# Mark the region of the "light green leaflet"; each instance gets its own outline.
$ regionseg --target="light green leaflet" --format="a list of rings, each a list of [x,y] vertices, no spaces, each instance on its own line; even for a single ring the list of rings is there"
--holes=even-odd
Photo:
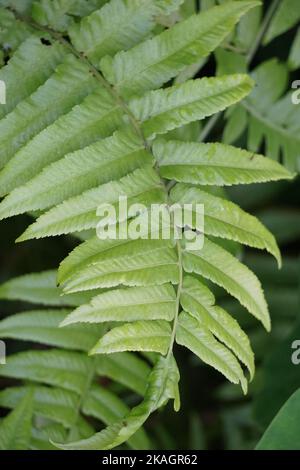
[[[18,404],[14,410],[7,416],[0,421],[0,450],[28,450],[28,446],[30,441],[31,433],[32,407],[32,392],[29,390],[28,392]]]
[[[265,249],[275,256],[280,267],[281,259],[279,249],[273,236],[260,222],[258,219],[246,213],[236,205],[228,201],[205,192],[197,188],[182,184],[177,184],[171,193],[171,197],[174,203],[187,204],[193,204],[195,209],[195,204],[204,204],[204,231],[206,234],[230,239],[257,248]],[[195,217],[193,227],[201,231],[202,227],[197,227]]]
[[[229,293],[238,299],[242,305],[246,307],[250,313],[260,320],[268,331],[270,330],[270,319],[268,309],[260,283],[256,276],[244,265],[238,261],[235,257],[215,243],[206,238],[204,242],[204,248],[200,251],[191,251],[185,250],[183,258],[183,263],[184,267],[187,272],[194,272],[203,276],[209,279],[222,287]]]
[[[251,381],[254,371],[253,353],[247,336],[227,311],[216,305],[214,295],[203,283],[205,278],[225,289],[269,329],[270,325],[268,310],[260,283],[254,274],[233,255],[220,246],[234,242],[269,251],[280,264],[280,254],[274,237],[259,221],[228,201],[221,186],[290,179],[292,175],[278,163],[255,153],[218,143],[200,143],[203,120],[230,107],[239,103],[239,133],[253,106],[253,100],[272,106],[282,94],[286,80],[286,70],[273,74],[270,90],[263,93],[254,87],[254,81],[248,75],[239,73],[193,79],[211,52],[231,40],[229,36],[242,16],[254,9],[236,33],[243,45],[253,42],[252,25],[258,26],[259,12],[256,1],[228,1],[199,13],[184,0],[28,0],[22,8],[13,0],[20,16],[5,8],[0,11],[1,35],[16,52],[0,72],[0,78],[8,81],[9,104],[0,108],[1,167],[0,178],[0,219],[28,213],[36,219],[17,241],[59,235],[73,237],[78,244],[61,262],[59,270],[21,276],[0,286],[0,298],[38,304],[37,308],[10,316],[0,321],[0,337],[47,345],[46,349],[28,349],[8,357],[0,375],[18,380],[17,384],[0,391],[0,405],[14,412],[2,421],[7,441],[0,446],[36,449],[109,449],[127,443],[133,449],[151,448],[153,444],[142,426],[151,414],[173,399],[175,411],[179,409],[179,373],[174,356],[174,344],[185,347],[246,392],[247,382],[243,369],[248,369]],[[150,230],[146,223],[147,210],[155,203],[199,203],[205,206],[204,247],[198,251],[172,235],[163,240],[161,229]],[[108,214],[109,228],[127,231],[126,238],[101,238],[107,227],[100,224],[101,210],[111,204],[117,215]],[[119,197],[145,206],[141,213],[123,215],[118,207]],[[290,115],[287,103],[283,101],[284,117],[274,117],[281,128],[284,119],[294,135],[297,114]],[[34,36],[24,41],[32,29],[49,42],[47,46]],[[144,236],[135,240],[128,231],[131,225]],[[276,67],[271,64],[268,74],[262,68],[253,78],[265,77]],[[251,136],[253,147],[258,151],[260,133]],[[269,138],[267,144],[276,154],[277,140]],[[21,421],[25,424],[12,436],[12,426]],[[194,212],[192,208],[192,227],[200,231]],[[140,403],[130,411],[128,404],[138,399]],[[230,135],[239,134],[231,125]],[[224,240],[210,241],[210,236]]]

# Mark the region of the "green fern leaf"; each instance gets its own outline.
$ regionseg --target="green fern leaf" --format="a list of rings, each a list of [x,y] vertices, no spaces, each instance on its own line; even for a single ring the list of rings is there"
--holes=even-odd
[[[266,44],[268,43],[278,36],[282,34],[290,29],[300,21],[300,17],[299,4],[296,0],[282,0],[272,20],[264,39],[264,43]]]
[[[228,124],[225,130],[224,135],[227,143],[231,143],[239,137],[245,130],[248,124],[247,146],[252,152],[257,152],[264,141],[266,153],[271,159],[280,161],[282,154],[282,159],[286,167],[292,171],[299,170],[300,166],[299,147],[299,122],[300,118],[299,107],[294,105],[291,93],[284,94],[288,80],[288,73],[286,65],[279,63],[277,60],[273,59],[259,65],[254,71],[252,75],[257,84],[250,95],[235,109],[228,114]],[[235,124],[242,114],[242,119],[239,124],[237,129]]]
[[[28,349],[8,357],[6,366],[0,369],[0,376],[18,380],[18,385],[0,391],[0,406],[12,410],[30,395],[30,432],[20,447],[37,449],[109,449],[127,442],[132,449],[149,448],[153,445],[141,427],[151,414],[173,399],[175,411],[179,409],[179,372],[173,354],[175,344],[183,345],[246,392],[247,384],[243,371],[244,366],[253,378],[254,358],[248,338],[235,320],[222,308],[216,305],[214,295],[202,282],[202,277],[224,288],[269,329],[270,321],[263,292],[256,276],[234,256],[223,248],[238,243],[269,251],[280,262],[280,254],[274,237],[259,221],[228,201],[221,186],[292,178],[291,174],[276,162],[253,153],[216,143],[200,144],[208,127],[200,134],[203,119],[241,102],[226,112],[229,123],[225,133],[227,139],[237,139],[250,122],[249,147],[257,152],[264,138],[269,155],[277,160],[281,150],[291,169],[298,165],[298,109],[291,110],[289,93],[283,98],[287,84],[287,68],[273,61],[254,71],[257,87],[247,75],[239,74],[189,80],[199,72],[209,53],[221,45],[226,48],[250,46],[258,30],[261,9],[253,10],[236,32],[229,35],[241,17],[259,3],[255,1],[225,1],[214,9],[215,1],[201,2],[201,14],[196,13],[196,2],[177,0],[25,0],[0,0],[0,40],[8,41],[0,55],[0,63],[7,63],[0,72],[0,79],[6,81],[10,100],[0,110],[1,165],[0,194],[7,197],[0,203],[0,219],[28,212],[35,220],[17,241],[69,233],[79,244],[62,262],[59,270],[23,276],[0,285],[0,298],[48,305],[53,308],[18,313],[0,321],[0,337],[47,345],[47,349]],[[160,226],[148,226],[153,204],[164,203],[166,207],[178,202],[182,204],[205,204],[205,227],[199,227],[192,207],[192,230],[228,240],[215,243],[205,237],[203,250],[195,251],[172,231],[166,241]],[[218,70],[226,74],[245,61],[227,52],[216,51]],[[128,197],[127,204],[142,203],[145,209],[124,216],[118,208],[119,197]],[[99,209],[107,207],[113,205],[117,216],[108,215],[109,227],[103,223]],[[179,231],[172,214],[166,228]],[[108,229],[116,230],[116,237],[105,238]],[[130,411],[128,404],[137,399],[141,402]],[[141,238],[132,237],[132,226]],[[166,140],[156,138],[166,133]]]
[[[40,173],[45,167],[58,160],[67,154],[91,144],[102,138],[108,137],[121,124],[123,112],[118,103],[116,104],[110,94],[104,89],[98,87],[96,91],[87,96],[81,103],[73,107],[71,111],[61,116],[52,124],[47,127],[37,135],[17,152],[10,160],[0,174],[1,195],[5,195],[17,187],[27,182]]]
[[[289,54],[288,63],[289,68],[293,71],[298,69],[299,67],[300,69],[300,29],[298,29]]]
[[[178,266],[176,252],[168,240],[144,240],[120,240],[114,245],[105,241],[99,240],[97,259],[90,264],[91,260],[87,260],[85,268],[81,263],[81,269],[73,274],[67,281],[64,281],[64,291],[69,293],[98,288],[104,288],[117,286],[122,284],[128,286],[145,286],[158,284],[162,284],[167,282],[178,283]],[[68,265],[68,260],[66,260],[66,264],[62,265],[65,270]],[[80,251],[86,248],[84,245]],[[74,257],[78,254],[74,252]]]
[[[69,34],[73,44],[79,52],[83,52],[96,66],[104,55],[112,55],[119,51],[128,49],[147,37],[155,25],[154,16],[164,11],[163,2],[156,0],[112,0],[99,10],[86,17],[78,24],[74,23],[69,30]],[[169,2],[170,8],[177,7],[180,2],[177,0]]]
[[[34,36],[39,36],[39,33],[30,26],[22,21],[18,20],[12,12],[4,8],[0,8],[0,42],[4,47],[2,48],[14,52],[24,41]],[[20,8],[20,2],[14,2],[17,4],[13,5],[16,9]],[[0,6],[7,6],[6,4],[2,1]]]
[[[61,309],[52,310],[49,309],[45,310],[39,310],[29,311],[9,316],[0,321],[0,337],[4,339],[9,338],[17,339],[27,341],[31,341],[61,348],[88,351],[96,342],[100,334],[100,330],[89,325],[73,325],[69,326],[62,331],[59,327],[60,324],[70,312],[70,310]]]
[[[256,276],[244,265],[239,262],[234,256],[216,244],[206,238],[202,251],[185,251],[183,257],[183,264],[186,271],[198,273],[222,287],[233,296],[237,298],[243,306],[247,308],[250,313],[260,320],[268,331],[270,330],[270,320],[267,306],[260,283]]]
[[[10,280],[0,285],[0,299],[11,300],[16,300],[46,305],[57,306],[77,306],[87,301],[91,298],[91,294],[87,293],[80,294],[64,295],[62,289],[57,286],[56,282],[57,272],[53,270],[54,271],[47,271],[20,276]]]
[[[32,393],[30,390],[17,405],[15,409],[7,416],[0,421],[0,450],[27,450],[29,445],[31,434],[32,406]]]
[[[135,117],[142,122],[141,127],[146,138],[153,138],[158,134],[162,134],[186,124],[204,118],[224,109],[229,106],[239,101],[251,91],[253,82],[245,75],[229,75],[221,78],[207,78],[192,80],[165,89],[148,92],[141,98],[134,99],[130,102],[129,106]]]
[[[122,325],[114,328],[103,336],[93,348],[89,354],[107,354],[124,351],[149,351],[158,352],[164,355],[167,353],[170,341],[171,329],[169,323],[163,320],[157,321],[138,321]]]
[[[28,385],[22,386],[11,387],[0,392],[0,403],[1,407],[14,409],[29,391],[33,391],[34,410],[34,414],[41,416],[61,424],[70,429],[76,422],[77,418],[76,408],[78,401],[78,395],[73,392],[59,388],[37,385]]]
[[[281,257],[280,252],[274,237],[259,221],[258,219],[246,213],[236,205],[228,201],[205,192],[197,188],[182,184],[177,184],[171,193],[171,200],[181,205],[186,204],[204,204],[204,231],[206,234],[229,239],[257,248],[268,250],[277,259],[279,267],[281,265]],[[203,228],[196,226],[196,220],[194,216],[193,228],[200,230]]]
[[[96,361],[96,370],[98,374],[109,378],[123,385],[138,394],[144,396],[147,386],[147,381],[151,370],[147,363],[139,357],[129,352],[124,352],[120,353],[116,353],[105,356],[100,354]],[[69,327],[66,327],[61,330],[64,330]]]
[[[182,293],[180,299],[183,309],[189,313],[209,330],[217,339],[231,350],[247,367],[250,373],[250,377],[253,378],[254,372],[254,357],[248,337],[233,318],[223,309],[215,305],[215,300],[213,295],[209,289],[193,277],[187,276],[184,279]]]
[[[202,360],[218,370],[232,382],[236,384],[240,382],[245,394],[247,390],[247,382],[243,374],[243,372],[238,362],[233,354],[229,350],[216,340],[202,322],[200,322],[185,312],[184,312],[179,315],[178,323],[179,323],[176,335],[176,342],[179,344],[188,348]]]
[[[81,306],[66,317],[61,326],[79,322],[100,323],[110,321],[120,321],[125,322],[140,320],[166,320],[170,321],[175,317],[176,296],[173,287],[169,284],[158,286],[152,286],[148,288],[139,287],[126,289],[112,290],[93,298],[89,304]]]
[[[103,58],[100,65],[108,81],[113,84],[118,92],[125,98],[154,88],[158,88],[175,76],[187,66],[193,64],[202,57],[204,57],[217,47],[232,29],[241,16],[259,3],[252,1],[229,2],[221,6],[198,15],[194,15],[151,39],[136,46],[129,51],[119,53],[113,58]]]
[[[82,450],[109,449],[121,444],[131,437],[142,425],[153,411],[166,403],[170,399],[174,399],[177,408],[179,406],[178,401],[178,390],[179,372],[174,358],[172,356],[169,358],[160,357],[149,378],[149,383],[145,397],[141,404],[132,409],[130,413],[101,432],[94,435],[89,439],[67,444],[60,444],[56,443],[57,447],[67,450]]]
[[[32,381],[60,387],[67,390],[73,391],[79,394],[83,392],[89,374],[90,374],[92,365],[87,356],[81,353],[58,350],[51,350],[47,351],[27,351],[12,355],[7,358],[6,367],[0,369],[0,376],[8,377]]]
[[[30,97],[25,100],[20,102],[4,119],[0,121],[0,136],[2,143],[0,158],[1,168],[17,150],[46,126],[50,124],[62,114],[70,110],[78,101],[78,99],[83,98],[95,88],[97,84],[96,80],[88,71],[87,66],[71,55],[68,55],[64,63],[58,66],[55,73],[35,92]]]
[[[69,154],[62,159],[46,168],[43,172],[23,186],[14,190],[0,205],[0,217],[6,217],[31,210],[44,209],[61,202],[65,199],[80,193],[86,189],[121,177],[141,166],[152,163],[152,158],[149,153],[145,151],[141,142],[134,134],[123,132],[117,132],[113,136],[91,145],[82,150]]]
[[[39,39],[32,37],[23,42],[6,66],[3,67],[0,72],[0,78],[6,85],[7,103],[0,106],[0,118],[2,118],[12,110],[20,102],[29,96],[40,86],[47,80],[58,64],[62,61],[64,54],[62,47],[57,43],[49,47],[42,45]],[[22,80],[18,79],[22,75]]]
[[[97,208],[101,205],[106,203],[114,206],[117,211],[120,197],[127,197],[127,204],[129,208],[131,204],[141,203],[147,207],[151,204],[163,203],[166,199],[164,190],[157,173],[150,167],[139,169],[118,181],[113,181],[94,189],[88,191],[74,198],[70,199],[55,207],[41,216],[35,223],[30,226],[17,241],[23,241],[27,239],[73,232],[92,228],[96,228],[101,218],[97,214]],[[121,214],[117,214],[118,220]]]
[[[153,153],[159,164],[161,176],[168,179],[173,179],[180,182],[208,185],[218,185],[247,184],[256,182],[275,181],[279,179],[290,179],[294,176],[280,165],[264,157],[236,148],[222,144],[215,143],[211,144],[193,143],[184,143],[173,141],[158,140],[154,142],[153,149]]]

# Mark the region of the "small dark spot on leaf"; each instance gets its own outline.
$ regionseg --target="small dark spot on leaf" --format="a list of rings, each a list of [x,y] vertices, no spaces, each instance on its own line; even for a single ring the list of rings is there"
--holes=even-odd
[[[42,37],[41,39],[41,43],[47,46],[51,46],[51,42],[47,39]]]

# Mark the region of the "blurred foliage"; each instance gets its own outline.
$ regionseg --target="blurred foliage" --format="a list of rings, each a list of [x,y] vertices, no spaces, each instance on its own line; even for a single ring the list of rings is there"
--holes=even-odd
[[[236,247],[236,252],[258,276],[264,287],[272,320],[271,334],[264,332],[238,303],[228,298],[221,289],[214,289],[220,303],[236,318],[249,335],[256,356],[257,370],[248,395],[244,397],[239,388],[228,383],[216,372],[180,349],[176,353],[181,373],[182,407],[178,414],[170,413],[170,405],[150,419],[146,427],[152,437],[154,447],[166,449],[243,449],[266,448],[299,448],[300,393],[300,367],[291,362],[292,342],[300,338],[300,181],[298,176],[292,183],[272,183],[233,188],[227,191],[228,197],[260,218],[275,235],[283,253],[283,268],[278,272],[275,262],[270,257]],[[249,71],[257,81],[256,89],[246,102],[232,107],[229,111],[207,120],[204,126],[194,125],[176,132],[176,138],[227,142],[268,155],[294,169],[300,170],[300,105],[296,106],[291,103],[291,83],[299,77],[300,57],[300,33],[297,29],[300,19],[300,2],[296,0],[263,1],[263,6],[252,11],[243,19],[233,35],[207,60],[188,68],[182,80],[190,76],[202,76],[243,71]],[[30,241],[15,247],[14,241],[27,225],[29,216],[23,216],[1,223],[0,281],[4,281],[18,275],[55,268],[76,243],[72,236]],[[11,46],[2,50],[0,60],[4,61],[29,31],[19,30],[20,36],[11,37],[11,31],[7,26],[12,20],[10,16],[0,11],[1,35]],[[178,15],[184,18],[200,8],[205,9],[224,2],[215,0],[186,0]],[[13,312],[28,310],[31,306],[22,300],[11,302],[1,301],[1,316],[5,317]],[[9,427],[24,412],[24,402],[22,400],[13,413],[4,418],[2,424]],[[9,353],[25,348],[25,344],[10,339],[7,343]],[[163,25],[176,21],[176,16],[159,19]],[[129,394],[125,399],[131,407],[134,397]],[[297,417],[291,424],[287,417]],[[30,420],[28,408],[26,419]],[[29,395],[23,399],[31,401]]]

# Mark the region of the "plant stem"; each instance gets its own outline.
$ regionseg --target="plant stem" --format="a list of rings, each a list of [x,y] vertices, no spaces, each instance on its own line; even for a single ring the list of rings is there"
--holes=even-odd
[[[176,243],[177,248],[178,260],[179,278],[179,282],[177,288],[176,300],[175,313],[170,341],[168,352],[166,357],[169,359],[173,351],[174,344],[176,336],[177,327],[180,307],[180,299],[182,288],[183,282],[183,278],[182,255],[182,251],[181,247],[180,242],[178,239]]]
[[[210,117],[203,129],[199,137],[199,141],[202,142],[205,140],[217,123],[220,118],[222,114],[222,112],[219,112]]]
[[[20,14],[13,8],[8,8],[13,12],[17,19],[26,23],[31,26],[31,27],[49,34],[53,39],[59,42],[65,46],[70,52],[80,60],[86,64],[91,72],[94,76],[101,84],[113,97],[116,101],[118,105],[122,108],[127,115],[133,128],[138,136],[140,137],[143,142],[146,149],[148,149],[148,143],[144,137],[138,122],[125,101],[119,96],[117,92],[114,88],[105,78],[102,74],[89,60],[85,55],[77,51],[69,41],[64,38],[62,34],[45,26],[41,26],[30,18]]]
[[[271,20],[280,2],[280,0],[273,0],[273,1],[266,14],[264,20],[258,33],[256,39],[247,56],[247,64],[250,65],[260,45],[262,40],[266,33],[269,26]]]
[[[72,440],[72,434],[78,422],[80,415],[82,406],[85,400],[95,376],[96,372],[96,362],[94,358],[92,358],[92,366],[90,371],[87,377],[85,385],[81,395],[80,394],[76,409],[76,420],[70,428],[68,434],[68,440]]]
[[[258,33],[255,41],[253,45],[249,51],[246,58],[246,64],[249,66],[254,58],[263,38],[265,35],[269,26],[271,20],[279,4],[280,0],[273,0],[273,1],[265,16],[264,20]],[[207,122],[199,137],[199,141],[201,142],[205,140],[215,126],[222,115],[222,112],[219,112],[211,117]]]

